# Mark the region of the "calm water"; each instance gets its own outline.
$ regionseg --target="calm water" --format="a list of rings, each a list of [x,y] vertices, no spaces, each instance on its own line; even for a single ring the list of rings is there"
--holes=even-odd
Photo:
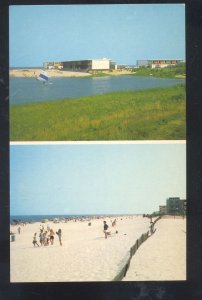
[[[52,84],[44,85],[39,81],[34,78],[10,78],[10,85],[9,89],[10,97],[10,104],[19,104],[43,101],[44,100],[55,100],[65,98],[77,98],[85,96],[95,95],[100,94],[117,91],[136,90],[142,89],[146,89],[158,87],[167,87],[186,82],[181,79],[167,79],[148,77],[124,76],[113,77],[109,76],[110,77],[82,78],[52,78]]]

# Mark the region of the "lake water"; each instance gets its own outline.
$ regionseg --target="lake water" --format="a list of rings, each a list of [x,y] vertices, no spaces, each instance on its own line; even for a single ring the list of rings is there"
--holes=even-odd
[[[108,76],[106,77],[82,78],[52,78],[52,84],[45,85],[39,81],[34,78],[21,78],[11,77],[9,84],[9,90],[10,104],[18,104],[38,102],[46,100],[56,100],[66,98],[77,98],[94,95],[101,94],[118,91],[136,90],[153,88],[158,87],[168,87],[186,82],[182,79],[166,79],[150,77],[124,76]]]

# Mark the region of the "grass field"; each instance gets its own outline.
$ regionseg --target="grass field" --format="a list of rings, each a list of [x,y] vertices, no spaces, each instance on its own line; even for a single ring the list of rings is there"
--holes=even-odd
[[[108,140],[177,140],[185,139],[185,85],[180,85],[175,87],[123,92],[118,92],[75,99],[60,100],[43,102],[34,104],[18,105],[19,106],[12,105],[10,108],[10,141],[74,141],[81,140],[85,141]]]

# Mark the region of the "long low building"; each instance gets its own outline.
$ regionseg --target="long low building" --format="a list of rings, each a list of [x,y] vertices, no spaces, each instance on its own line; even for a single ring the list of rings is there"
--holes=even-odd
[[[152,69],[157,68],[164,68],[170,66],[174,66],[185,61],[181,60],[175,59],[156,59],[154,60],[138,60],[137,62],[137,66],[140,67],[151,67]]]
[[[112,60],[105,58],[101,58],[103,59],[92,59],[84,60],[64,61],[59,63],[57,62],[51,63],[53,62],[47,63],[49,62],[44,63],[44,68],[58,68],[58,67],[63,70],[73,71],[84,72],[88,72],[101,71],[113,69],[115,68],[115,63],[111,61]]]

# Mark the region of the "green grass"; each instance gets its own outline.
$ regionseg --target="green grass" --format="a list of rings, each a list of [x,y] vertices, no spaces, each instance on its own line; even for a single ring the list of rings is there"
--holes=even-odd
[[[172,66],[160,69],[151,69],[149,66],[148,68],[144,67],[137,69],[135,69],[133,75],[138,76],[151,76],[152,73],[152,76],[162,78],[168,78],[185,77],[186,72],[185,63],[181,63],[175,66]]]
[[[46,140],[50,141],[69,140],[85,140],[83,141],[96,140],[156,140],[185,139],[185,85],[180,85],[169,88],[163,88],[137,91],[119,92],[82,98],[78,99],[50,101],[32,104],[20,105],[12,105],[10,108],[10,139],[13,141],[41,141]]]

